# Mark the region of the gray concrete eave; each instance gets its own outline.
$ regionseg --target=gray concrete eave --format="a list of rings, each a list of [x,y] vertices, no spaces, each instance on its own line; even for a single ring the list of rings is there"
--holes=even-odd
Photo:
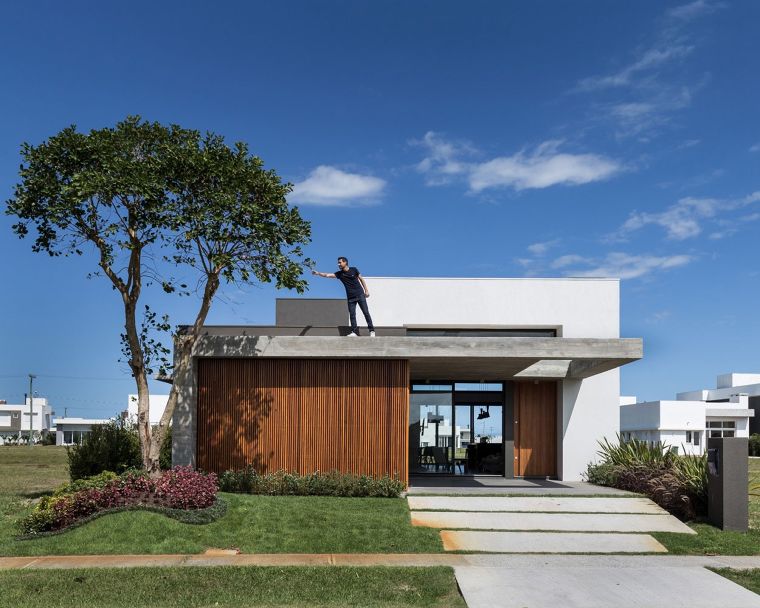
[[[511,378],[539,379],[586,378],[643,358],[643,344],[640,338],[611,339],[508,337],[473,338],[469,337],[426,337],[394,336],[372,338],[366,337],[266,336],[234,336],[202,335],[196,344],[193,353],[194,357],[249,357],[327,359],[405,359],[410,361],[411,379],[493,380]]]

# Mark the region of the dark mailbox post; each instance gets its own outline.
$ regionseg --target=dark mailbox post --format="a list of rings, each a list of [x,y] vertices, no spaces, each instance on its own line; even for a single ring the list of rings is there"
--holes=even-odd
[[[708,518],[712,524],[724,530],[748,531],[748,438],[708,438],[707,443],[708,469]]]

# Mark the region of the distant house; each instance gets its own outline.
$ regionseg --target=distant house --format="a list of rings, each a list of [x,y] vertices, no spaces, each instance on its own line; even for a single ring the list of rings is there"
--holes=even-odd
[[[727,402],[732,395],[741,394],[747,395],[749,408],[754,411],[754,415],[749,418],[749,434],[760,433],[760,373],[734,373],[721,374],[717,377],[716,388],[684,392],[677,395],[677,399],[693,399],[705,401],[711,403]]]
[[[90,432],[94,426],[104,425],[111,421],[108,419],[91,419],[75,417],[56,418],[56,445],[72,445],[81,443],[84,436]]]
[[[150,422],[153,426],[158,425],[165,408],[168,401],[169,395],[165,394],[150,394]],[[128,418],[131,423],[137,423],[138,405],[138,394],[130,394],[128,397]]]
[[[756,395],[760,395],[760,374],[725,374],[718,377],[718,388],[678,393],[676,400],[662,400],[635,404],[635,398],[620,397],[620,430],[622,440],[634,438],[649,442],[662,442],[686,454],[701,455],[705,449],[705,439],[711,437],[748,437],[757,423],[755,410],[750,406],[751,397],[747,394],[747,389],[754,390]],[[756,383],[750,385],[744,382],[748,379],[758,379]]]
[[[8,404],[0,401],[0,445],[9,442],[28,441],[30,429],[30,413],[29,398],[27,397],[24,404]],[[31,408],[31,429],[35,441],[39,440],[40,435],[53,430],[53,422],[52,418],[55,413],[45,397],[34,397]]]

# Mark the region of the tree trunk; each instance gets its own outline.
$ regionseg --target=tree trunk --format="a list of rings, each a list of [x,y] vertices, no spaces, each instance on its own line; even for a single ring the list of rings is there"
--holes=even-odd
[[[149,407],[150,403],[150,394],[141,346],[137,329],[135,304],[129,297],[125,297],[125,328],[127,340],[131,356],[128,363],[136,382],[138,397],[138,408],[137,425],[140,442],[143,467],[150,471],[150,457],[151,431]]]
[[[176,337],[175,346],[179,352],[175,354],[173,375],[175,380],[179,377],[183,377],[187,374],[192,363],[192,353],[205,321],[213,299],[219,287],[219,273],[221,268],[208,273],[201,305],[193,325],[188,334]],[[152,474],[158,474],[160,470],[159,460],[161,447],[172,419],[178,400],[177,384],[173,381],[167,403],[157,428],[150,439],[146,469]]]

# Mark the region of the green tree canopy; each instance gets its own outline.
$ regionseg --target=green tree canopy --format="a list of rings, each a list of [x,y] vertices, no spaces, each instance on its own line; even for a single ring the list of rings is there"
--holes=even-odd
[[[274,170],[266,170],[261,159],[250,154],[246,143],[226,144],[222,136],[144,121],[133,115],[115,126],[80,134],[73,125],[38,145],[22,144],[20,181],[7,205],[6,214],[18,216],[12,230],[21,238],[33,235],[32,250],[58,256],[95,254],[96,265],[92,274],[105,276],[120,296],[124,312],[123,348],[138,390],[138,425],[144,467],[157,471],[160,446],[178,398],[174,386],[158,429],[152,433],[149,422],[148,377],[156,360],[165,362],[168,351],[154,333],[169,328],[167,316],[158,317],[147,303],[140,323],[137,318],[144,287],[158,284],[165,292],[180,295],[199,294],[199,307],[193,323],[176,345],[174,374],[181,374],[189,363],[193,346],[222,283],[267,283],[301,292],[307,288],[302,271],[311,262],[303,256],[302,246],[310,241],[310,225],[286,199],[293,186],[282,182]]]

